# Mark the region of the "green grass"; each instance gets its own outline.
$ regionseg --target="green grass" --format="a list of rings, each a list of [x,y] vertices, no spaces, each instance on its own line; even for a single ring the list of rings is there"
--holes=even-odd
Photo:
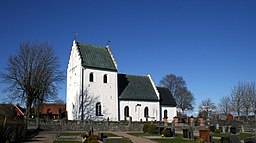
[[[246,133],[240,133],[240,139],[243,140],[249,137],[252,137],[253,135],[254,134]],[[214,133],[213,136],[216,137],[229,137],[230,135],[230,133]]]
[[[166,138],[152,139],[150,139],[159,143],[171,143],[169,142],[178,143],[194,143],[198,140],[193,140],[183,139],[183,135],[181,134],[175,134],[174,138]],[[128,134],[136,136],[158,136],[158,134],[141,133],[128,133]],[[220,142],[220,140],[216,139],[214,139],[214,142]],[[199,138],[197,137],[196,137],[197,139]]]
[[[108,143],[116,142],[121,143],[133,143],[129,141],[128,140],[120,139],[108,139],[107,142]]]
[[[240,133],[240,139],[243,140],[249,137],[253,137],[255,135],[248,133]]]
[[[56,140],[52,142],[55,143],[81,143],[81,141],[66,141],[60,140]]]
[[[117,135],[110,133],[103,133],[103,136],[112,137],[119,137]]]
[[[126,133],[134,136],[158,136],[158,134],[157,134],[143,133],[140,132],[136,133]],[[159,136],[160,136],[160,135],[159,134]]]
[[[62,132],[61,131],[60,136],[79,136],[83,133],[85,132]]]

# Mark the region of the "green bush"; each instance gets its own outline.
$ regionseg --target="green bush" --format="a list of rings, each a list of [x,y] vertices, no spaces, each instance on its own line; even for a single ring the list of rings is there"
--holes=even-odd
[[[149,131],[148,130],[150,124],[144,124],[143,129],[144,134],[145,133]]]
[[[99,136],[93,134],[89,136],[87,141],[89,142],[87,143],[98,143],[94,141],[100,140]]]
[[[158,127],[154,124],[150,124],[148,128],[148,133],[152,134],[156,134],[156,127]]]

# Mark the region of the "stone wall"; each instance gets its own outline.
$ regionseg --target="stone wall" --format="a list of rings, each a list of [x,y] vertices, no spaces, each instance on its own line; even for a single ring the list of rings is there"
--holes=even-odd
[[[40,124],[40,129],[50,131],[89,131],[93,128],[94,131],[142,131],[144,124],[154,124],[162,126],[163,124],[163,122],[141,122],[121,121],[120,122],[114,121],[67,121],[61,120],[63,121],[41,121]],[[36,121],[34,120],[30,120],[29,122],[29,126],[36,126]]]

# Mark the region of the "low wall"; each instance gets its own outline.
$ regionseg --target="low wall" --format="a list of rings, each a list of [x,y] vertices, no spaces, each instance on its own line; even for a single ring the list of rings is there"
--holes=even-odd
[[[144,124],[150,124],[163,125],[163,122],[138,122],[122,121],[118,122],[112,121],[66,121],[62,120],[64,121],[47,121],[45,122],[41,121],[40,124],[40,129],[50,131],[89,131],[93,128],[94,131],[142,131]],[[29,122],[29,126],[36,126],[36,121],[34,120],[30,120]]]

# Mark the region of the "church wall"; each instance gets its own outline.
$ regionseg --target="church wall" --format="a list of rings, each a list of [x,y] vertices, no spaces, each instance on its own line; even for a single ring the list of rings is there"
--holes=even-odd
[[[162,106],[161,109],[161,121],[163,121],[164,115],[164,111],[167,110],[167,114],[168,120],[167,118],[168,122],[172,122],[173,118],[173,117],[177,116],[176,107],[166,107]]]
[[[77,45],[76,44],[74,40],[73,44],[69,60],[67,72],[67,89],[66,104],[66,108],[68,116],[68,120],[74,120],[78,119],[77,115],[74,116],[73,113],[78,113],[78,108],[74,108],[72,107],[77,107],[78,101],[78,97],[81,92],[81,74],[82,70],[81,63],[81,58],[79,54]]]
[[[93,96],[97,101],[94,103],[100,102],[103,116],[102,117],[106,119],[109,118],[110,121],[117,121],[118,119],[118,102],[117,83],[117,74],[116,72],[106,71],[101,70],[89,69],[88,68],[84,70],[84,88],[87,90],[88,94],[93,95]],[[90,82],[89,79],[90,73],[93,73],[93,82]],[[105,74],[107,77],[107,83],[104,83],[103,80]]]
[[[144,111],[145,107],[148,107],[148,114],[149,116],[148,121],[159,121],[160,119],[160,113],[159,102],[154,101],[156,102],[134,101],[119,101],[120,103],[120,120],[125,120],[124,111],[126,106],[130,107],[129,108],[129,116],[132,117],[132,121],[138,121],[143,120],[141,121],[146,121],[146,118],[144,116]]]

